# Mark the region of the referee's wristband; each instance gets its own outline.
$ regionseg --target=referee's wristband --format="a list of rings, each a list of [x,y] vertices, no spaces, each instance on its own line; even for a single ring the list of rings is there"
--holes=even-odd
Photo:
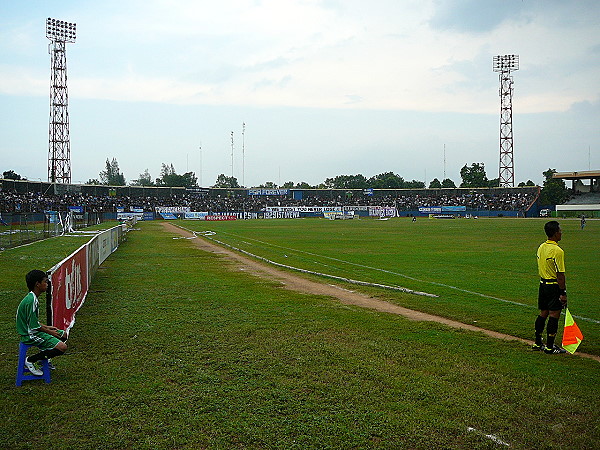
[[[560,295],[562,296],[566,296],[567,294],[566,289],[561,289],[560,291]]]

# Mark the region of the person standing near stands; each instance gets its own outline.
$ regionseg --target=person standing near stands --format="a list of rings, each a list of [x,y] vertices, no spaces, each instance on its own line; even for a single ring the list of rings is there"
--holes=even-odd
[[[564,252],[558,245],[562,237],[562,231],[557,221],[550,221],[545,224],[544,229],[548,239],[540,245],[537,251],[537,260],[540,279],[538,298],[538,307],[540,312],[535,322],[535,342],[532,350],[542,350],[548,354],[555,354],[566,353],[566,350],[556,345],[554,341],[558,330],[561,311],[567,304]],[[542,334],[546,325],[548,319],[547,330],[547,341],[545,347],[542,338]]]

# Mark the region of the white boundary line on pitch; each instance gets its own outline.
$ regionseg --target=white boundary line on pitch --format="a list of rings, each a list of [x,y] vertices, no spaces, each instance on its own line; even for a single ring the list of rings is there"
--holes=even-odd
[[[470,432],[474,432],[479,435],[491,440],[493,442],[499,445],[510,447],[510,444],[507,443],[503,441],[496,436],[492,434],[486,434],[472,427],[467,427],[467,431]]]
[[[332,257],[282,246],[266,242],[245,236],[243,238],[268,246],[279,248],[293,252],[305,254],[321,258],[328,259],[350,265],[391,274],[418,282],[425,283],[448,288],[458,291],[502,302],[535,309],[533,306],[518,302],[500,298],[468,290],[442,283],[420,279],[403,274],[383,269],[347,261]],[[263,257],[258,256],[210,237],[217,233],[213,231],[196,232],[179,226],[194,235],[199,234],[221,244],[237,250],[241,252],[276,265],[307,273],[311,273],[350,282],[356,284],[370,285],[381,287],[387,286],[348,279],[327,274],[323,274],[293,267],[271,261]],[[598,324],[600,324],[600,320],[593,319],[578,315],[573,315],[574,318]],[[222,232],[222,234],[234,236],[238,239],[243,237],[234,234]],[[398,290],[405,290],[410,293],[411,289],[402,288]],[[437,297],[437,295],[424,293],[428,296]],[[387,287],[394,289],[394,287]],[[412,291],[414,293],[419,291]]]
[[[378,287],[386,289],[395,290],[415,295],[434,297],[438,297],[437,295],[425,292],[417,291],[399,286],[392,286],[356,280],[323,273],[316,272],[291,266],[279,263],[249,252],[216,239],[212,238],[216,233],[212,231],[193,231],[179,225],[175,225],[191,233],[195,237],[199,235],[215,242],[221,245],[276,266],[305,273],[312,274],[350,283],[353,284]]]

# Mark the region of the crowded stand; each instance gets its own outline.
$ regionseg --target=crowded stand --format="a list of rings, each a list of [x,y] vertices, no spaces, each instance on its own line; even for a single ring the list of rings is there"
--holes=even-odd
[[[11,189],[0,191],[0,213],[42,213],[46,211],[64,211],[71,207],[83,207],[85,212],[108,213],[133,209],[153,212],[159,207],[186,207],[190,211],[203,211],[213,213],[220,213],[232,211],[261,211],[269,207],[337,207],[370,206],[392,207],[399,211],[414,211],[424,207],[464,207],[468,210],[513,211],[527,211],[537,198],[537,191],[533,189],[496,190],[453,190],[447,193],[442,190],[423,190],[406,192],[402,190],[392,191],[388,190],[367,195],[361,191],[307,190],[303,191],[301,196],[294,196],[288,189],[284,195],[249,195],[246,189],[229,190],[225,189],[205,189],[203,193],[181,191],[177,193],[164,196],[108,195],[94,195],[77,192],[68,192],[59,195],[36,192],[18,193]]]

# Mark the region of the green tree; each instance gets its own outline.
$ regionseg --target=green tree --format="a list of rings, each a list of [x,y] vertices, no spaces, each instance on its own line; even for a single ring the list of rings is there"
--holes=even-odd
[[[307,182],[300,182],[295,185],[296,190],[297,189],[311,189],[314,187],[310,186]]]
[[[281,187],[285,189],[290,189],[294,187],[294,185],[293,181],[287,181],[289,182],[285,182]]]
[[[405,180],[400,176],[392,172],[385,172],[371,177],[368,181],[368,187],[379,189],[400,189],[405,187]]]
[[[556,172],[556,169],[549,169],[543,173],[545,180],[540,195],[540,203],[543,205],[555,205],[564,203],[569,197],[567,188],[563,179],[552,178]]]
[[[488,187],[492,188],[495,187],[499,187],[500,185],[500,180],[501,179],[497,178],[488,181]]]
[[[102,184],[113,186],[125,186],[125,179],[124,175],[120,172],[118,163],[115,157],[111,161],[107,158],[106,162],[106,166],[105,170],[100,172],[99,174]]]
[[[520,182],[518,185],[518,187],[535,186],[534,182],[530,180],[526,181],[528,182]]]
[[[327,189],[357,189],[364,188],[368,187],[367,183],[367,179],[361,174],[355,175],[340,175],[333,178],[327,178],[324,183]]]
[[[456,186],[454,182],[451,179],[447,178],[443,180],[441,186],[443,188],[456,188]]]
[[[144,173],[140,174],[138,179],[137,180],[133,180],[131,184],[135,186],[154,186],[154,183],[148,170],[149,169],[145,169]]]
[[[270,181],[266,182],[265,183],[258,186],[260,188],[271,189],[275,189],[278,187],[274,182]]]
[[[218,188],[238,188],[240,187],[236,178],[232,176],[230,177],[223,175],[225,174],[220,174],[217,178],[217,179],[214,186],[211,187]]]
[[[425,188],[425,184],[423,181],[413,180],[409,182],[406,182],[405,184],[405,188],[408,189],[421,189]]]
[[[485,172],[485,168],[484,163],[472,163],[470,167],[465,164],[461,170],[460,174],[463,180],[460,187],[474,188],[483,187],[489,187],[489,181]]]
[[[101,185],[102,183],[97,179],[90,179],[84,184],[89,185]]]
[[[3,171],[3,178],[6,179],[19,180],[24,179],[26,178],[22,178],[20,174],[15,173],[13,170]]]
[[[189,172],[182,174],[177,174],[174,168],[173,164],[163,164],[162,165],[160,178],[156,178],[156,185],[159,186],[182,187],[190,187],[197,186],[197,179],[194,172]]]
[[[436,178],[435,178],[430,182],[429,189],[438,189],[442,187],[442,185],[440,181]]]

